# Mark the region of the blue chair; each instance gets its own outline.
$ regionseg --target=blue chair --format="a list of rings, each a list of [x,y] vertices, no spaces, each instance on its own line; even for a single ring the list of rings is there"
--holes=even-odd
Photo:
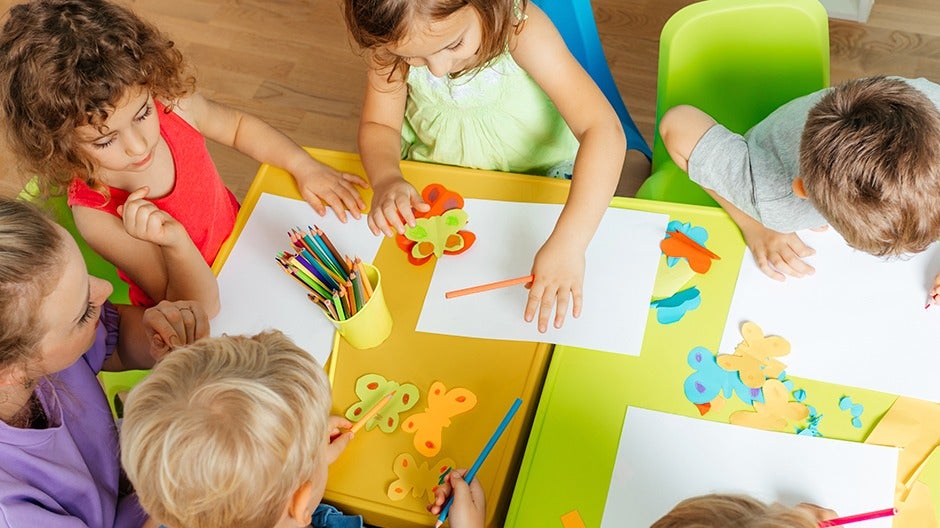
[[[645,155],[648,160],[652,158],[651,149],[639,132],[627,109],[617,88],[602,48],[591,5],[590,0],[532,0],[536,5],[546,13],[561,34],[569,50],[602,91],[618,115],[627,139],[627,148],[637,150]]]

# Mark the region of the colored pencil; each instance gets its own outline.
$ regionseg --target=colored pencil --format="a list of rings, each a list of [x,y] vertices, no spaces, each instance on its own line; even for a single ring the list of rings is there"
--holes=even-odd
[[[720,256],[712,252],[680,231],[679,230],[666,232],[671,236],[701,251],[711,258],[716,260],[720,260]]]
[[[491,437],[474,463],[464,476],[465,482],[469,483],[472,481],[480,467],[518,410],[522,403],[521,399],[517,398],[513,403]],[[453,502],[453,495],[451,495],[438,517],[435,528],[439,528],[446,519]]]
[[[366,296],[367,301],[374,293],[372,285],[365,271],[363,263],[357,256],[355,263],[358,268],[359,272],[362,277],[363,286],[365,290]]]
[[[332,294],[332,299],[333,305],[337,313],[337,320],[340,321],[345,320],[346,318],[343,308],[343,304],[339,295],[339,290],[334,290]]]
[[[858,522],[881,518],[893,516],[898,512],[895,508],[886,508],[886,509],[865,513],[847,516],[828,520],[820,521],[818,525],[821,528],[825,527],[840,526]]]
[[[347,303],[351,312],[350,317],[354,316],[358,312],[358,308],[351,281],[347,280],[344,285],[346,291],[346,295]]]
[[[527,276],[490,283],[447,292],[445,293],[445,297],[449,299],[476,293],[484,292],[496,289],[515,285],[528,283],[534,280],[534,275],[527,275]]]
[[[314,225],[311,229],[318,235],[330,252],[334,255],[338,257],[340,254],[330,240],[324,231]],[[350,269],[344,269],[347,275],[353,270]]]
[[[925,310],[930,308],[937,300],[937,295],[933,295],[928,297],[927,302],[925,306]]]
[[[378,402],[359,420],[353,424],[349,431],[355,433],[360,429],[386,405],[392,400],[396,392],[394,389],[392,392],[385,396]]]
[[[360,301],[360,308],[366,304],[367,300],[363,286],[363,278],[361,274],[354,273],[350,275],[352,276],[353,282],[354,287],[357,297]]]

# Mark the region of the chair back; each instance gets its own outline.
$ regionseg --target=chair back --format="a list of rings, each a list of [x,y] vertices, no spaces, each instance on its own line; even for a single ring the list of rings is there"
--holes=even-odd
[[[661,32],[656,109],[657,118],[652,161],[652,175],[637,193],[637,197],[703,205],[716,205],[712,199],[672,162],[658,133],[658,123],[665,111],[677,105],[688,104],[698,107],[734,132],[744,133],[785,102],[829,86],[829,38],[827,13],[818,0],[707,0],[682,8],[668,20]]]
[[[640,151],[649,159],[652,154],[649,146],[638,130],[625,105],[611,73],[600,40],[591,5],[590,0],[532,0],[551,20],[563,38],[569,50],[602,91],[619,117],[627,139],[627,148]]]

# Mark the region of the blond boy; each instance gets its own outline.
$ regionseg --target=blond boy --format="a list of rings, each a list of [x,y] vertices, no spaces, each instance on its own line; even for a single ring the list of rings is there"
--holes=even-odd
[[[278,331],[249,337],[231,336],[203,340],[170,354],[128,397],[121,434],[122,462],[144,509],[156,520],[171,528],[225,528],[238,527],[279,528],[308,526],[324,492],[328,465],[334,461],[352,438],[352,433],[339,433],[352,425],[345,419],[329,416],[332,392],[320,364]]]

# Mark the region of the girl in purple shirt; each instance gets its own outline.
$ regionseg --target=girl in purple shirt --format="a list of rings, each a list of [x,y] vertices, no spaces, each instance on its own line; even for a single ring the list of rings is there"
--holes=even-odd
[[[112,288],[108,282],[89,276],[79,249],[67,232],[28,203],[0,198],[0,461],[0,527],[79,528],[141,527],[148,522],[120,468],[117,431],[106,398],[96,377],[98,371],[148,368],[171,348],[208,335],[208,320],[201,306],[189,301],[163,302],[151,309],[107,304]]]

